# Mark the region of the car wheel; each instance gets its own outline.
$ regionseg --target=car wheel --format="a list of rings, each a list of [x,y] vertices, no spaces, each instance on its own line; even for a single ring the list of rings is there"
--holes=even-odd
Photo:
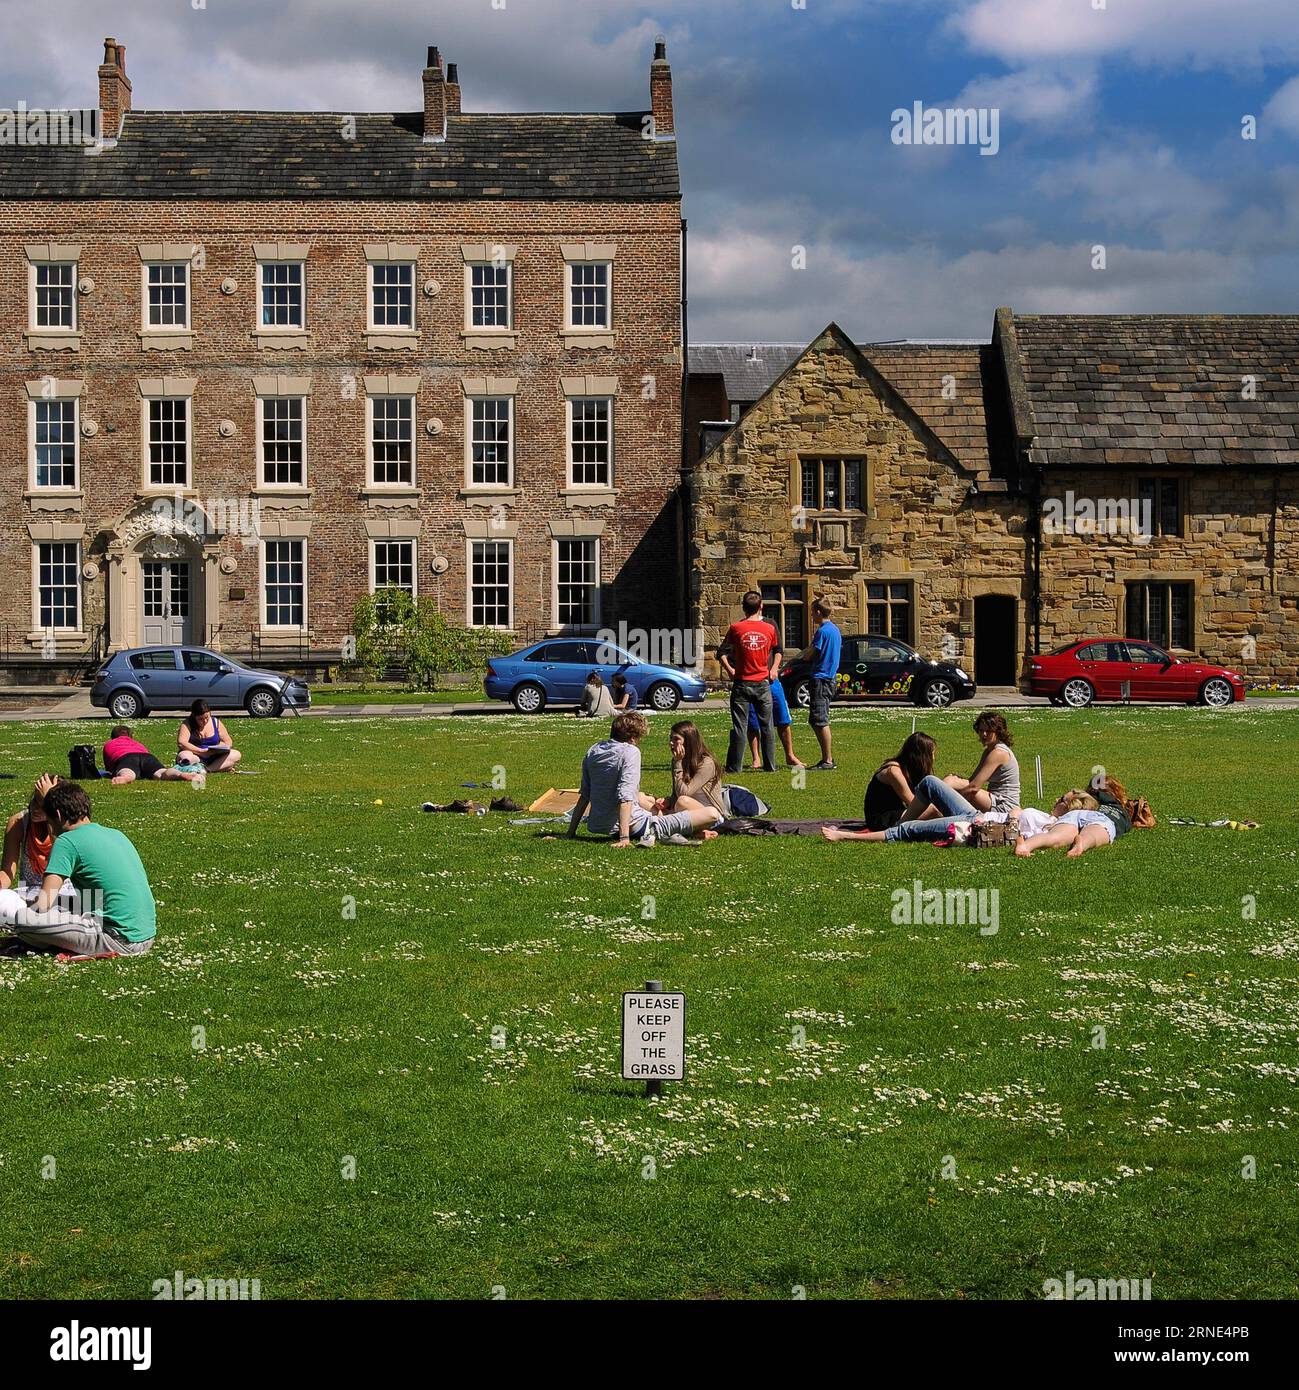
[[[662,681],[651,686],[646,697],[648,704],[655,710],[659,712],[669,712],[676,709],[681,701],[681,694],[679,689],[670,682]]]
[[[140,698],[134,693],[130,691],[120,691],[112,696],[108,703],[108,708],[113,717],[124,721],[146,716],[148,712]]]
[[[797,683],[793,691],[793,704],[801,709],[809,709],[811,700],[810,681],[802,680]]]
[[[524,714],[539,713],[545,708],[547,698],[544,690],[538,683],[526,682],[516,688],[511,697],[512,704],[517,712]]]
[[[955,692],[951,683],[943,678],[937,678],[928,682],[922,692],[921,702],[928,707],[936,709],[946,708],[954,702]]]
[[[1087,680],[1080,678],[1074,678],[1067,682],[1061,692],[1061,697],[1064,704],[1072,708],[1078,709],[1083,708],[1091,704],[1095,696],[1094,688]]]
[[[1221,708],[1231,704],[1234,698],[1232,689],[1229,682],[1221,678],[1209,678],[1201,688],[1199,698],[1204,705],[1216,708]]]
[[[251,692],[246,699],[245,707],[249,715],[254,718],[264,718],[278,716],[282,711],[282,701],[277,693],[267,688],[259,688]]]

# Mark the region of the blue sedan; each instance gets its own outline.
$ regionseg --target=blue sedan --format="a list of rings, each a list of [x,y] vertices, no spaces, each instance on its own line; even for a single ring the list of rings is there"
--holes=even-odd
[[[204,648],[159,646],[118,651],[97,673],[91,693],[91,705],[108,709],[113,717],[124,721],[147,716],[154,709],[188,709],[194,700],[203,698],[214,711],[244,708],[254,718],[275,717],[288,707],[304,708],[310,705],[309,689],[300,678],[247,668],[229,657]]]
[[[657,712],[669,712],[683,702],[701,702],[707,693],[703,680],[689,670],[645,662],[618,647],[596,639],[557,638],[534,644],[508,656],[490,659],[484,684],[488,698],[511,701],[519,713],[537,713],[549,702],[575,704],[580,700],[584,684],[592,671],[598,671],[607,687],[617,673],[625,676],[629,687],[635,689],[640,705]]]

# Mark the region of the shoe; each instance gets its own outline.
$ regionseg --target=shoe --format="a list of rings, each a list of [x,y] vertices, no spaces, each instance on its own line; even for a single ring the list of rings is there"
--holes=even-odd
[[[490,804],[490,810],[494,812],[507,812],[516,813],[525,810],[521,805],[508,796],[493,798]]]
[[[837,770],[837,765],[833,762],[820,761],[816,764],[808,766],[807,770],[812,771],[824,771]]]
[[[664,843],[670,844],[676,846],[699,847],[702,843],[701,841],[684,835],[679,832],[676,832],[665,839]]]
[[[633,846],[647,849],[655,847],[657,842],[656,836],[651,832],[638,839],[632,841]]]

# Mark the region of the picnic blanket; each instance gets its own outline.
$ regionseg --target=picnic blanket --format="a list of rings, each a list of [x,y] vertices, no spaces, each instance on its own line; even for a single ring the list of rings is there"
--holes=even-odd
[[[830,819],[802,820],[759,817],[734,817],[724,821],[716,827],[719,834],[728,835],[794,835],[819,836],[822,826],[830,826],[848,830],[862,830],[867,828],[862,820],[836,820]]]

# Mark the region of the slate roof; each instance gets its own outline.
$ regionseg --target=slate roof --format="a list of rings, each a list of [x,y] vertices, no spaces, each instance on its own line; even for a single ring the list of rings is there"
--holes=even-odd
[[[974,472],[1002,474],[1011,461],[1001,368],[996,349],[986,343],[859,343],[855,346],[960,463]],[[721,374],[729,401],[756,402],[807,351],[807,344],[772,343],[751,345],[693,344],[689,352],[690,375]],[[946,379],[954,379],[955,398],[943,396]]]
[[[1029,424],[1048,465],[1243,465],[1299,463],[1299,316],[1013,315],[1013,337],[1026,389]],[[1256,400],[1242,398],[1242,377],[1257,377]]]
[[[49,199],[129,198],[150,200],[308,198],[411,200],[492,199],[630,201],[675,201],[681,196],[675,142],[645,140],[641,113],[587,114],[451,114],[445,143],[422,143],[422,114],[131,111],[116,145],[92,156],[79,146],[0,145],[0,198]],[[342,138],[346,120],[355,121],[355,139]]]

